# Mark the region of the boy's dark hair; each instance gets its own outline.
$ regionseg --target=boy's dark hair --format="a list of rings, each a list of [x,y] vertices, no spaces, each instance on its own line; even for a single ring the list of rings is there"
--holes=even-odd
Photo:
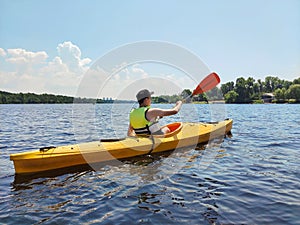
[[[141,99],[138,101],[138,102],[140,106],[144,101],[145,99],[149,97],[145,97],[146,98]]]

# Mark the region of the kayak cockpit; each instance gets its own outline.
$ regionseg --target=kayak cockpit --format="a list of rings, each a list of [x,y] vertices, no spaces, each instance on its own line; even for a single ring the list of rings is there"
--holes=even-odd
[[[170,132],[169,132],[165,134],[155,134],[151,135],[147,134],[140,134],[135,136],[138,137],[148,137],[165,138],[170,137],[176,134],[181,131],[183,125],[182,122],[173,122],[175,123],[171,123],[163,126],[160,128],[162,129],[166,127],[168,127]]]
[[[171,123],[164,126],[162,126],[162,128],[167,127],[169,128],[170,132],[169,132],[165,134],[157,135],[152,135],[155,137],[160,137],[158,138],[165,137],[170,137],[177,134],[178,133],[179,133],[182,128],[183,125],[182,122],[173,122],[175,123]]]

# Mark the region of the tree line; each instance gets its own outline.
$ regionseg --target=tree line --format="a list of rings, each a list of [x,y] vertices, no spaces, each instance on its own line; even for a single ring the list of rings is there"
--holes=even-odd
[[[237,78],[235,82],[231,81],[224,84],[222,84],[220,88],[217,87],[206,93],[194,96],[190,101],[195,102],[202,102],[217,101],[222,100],[226,103],[263,103],[262,96],[266,93],[271,93],[275,96],[273,102],[278,103],[284,103],[288,102],[293,103],[300,103],[300,78],[298,78],[293,81],[282,80],[277,77],[267,76],[263,82],[260,78],[256,81],[253,77],[249,77],[246,79],[242,77]],[[164,96],[154,97],[153,100],[156,103],[164,103],[169,102],[173,103],[179,100],[184,99],[192,93],[190,89],[186,89],[178,95],[169,96],[165,95]]]
[[[256,81],[253,77],[249,77],[246,79],[242,77],[236,79],[236,82],[228,82],[221,85],[221,92],[223,93],[224,99],[226,103],[253,103],[262,101],[262,95],[266,93],[271,93],[275,96],[274,102],[278,103],[291,102],[300,102],[300,78],[295,79],[291,82],[292,81],[283,80],[276,77],[271,76],[267,76],[263,82],[260,78]]]
[[[111,103],[114,101],[111,99],[103,99],[83,98],[76,98],[68,96],[59,95],[47,94],[23,93],[12,93],[8,92],[0,91],[0,104],[58,104],[65,103],[63,104],[80,103]]]
[[[46,103],[44,104],[51,103],[73,103],[73,97],[64,96],[60,95],[44,94],[40,94],[40,95],[32,93],[12,93],[8,92],[0,91],[0,103],[3,104],[29,104]]]
[[[203,102],[225,100],[225,103],[258,103],[262,102],[262,95],[265,93],[273,93],[275,97],[274,102],[280,103],[291,102],[300,103],[300,77],[291,81],[282,80],[277,77],[267,76],[263,82],[260,78],[256,81],[253,77],[249,77],[246,79],[242,77],[237,78],[235,82],[231,81],[221,85],[220,89],[217,87],[206,93],[194,96],[187,101],[196,102]],[[0,91],[0,104],[39,104],[82,103],[121,103],[128,102],[132,103],[132,101],[121,101],[109,99],[76,98],[68,96],[48,94],[20,93],[13,93]],[[171,95],[163,95],[151,98],[153,103],[175,103],[176,101],[184,99],[192,93],[190,89],[185,89],[179,94]]]

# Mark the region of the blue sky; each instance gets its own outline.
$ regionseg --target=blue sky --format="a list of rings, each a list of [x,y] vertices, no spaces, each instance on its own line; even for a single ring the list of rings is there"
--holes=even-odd
[[[124,1],[107,1],[91,0],[87,1],[51,0],[40,1],[36,0],[19,1],[0,0],[0,90],[16,92],[32,92],[41,93],[45,92],[74,95],[74,90],[81,78],[82,74],[86,70],[103,55],[120,46],[135,42],[149,40],[163,41],[176,44],[194,53],[208,66],[210,70],[218,72],[221,78],[221,82],[234,81],[240,76],[246,77],[251,76],[257,79],[272,75],[288,80],[292,80],[300,76],[300,0],[294,0],[225,0],[200,1],[202,0],[176,1],[167,0],[139,1],[132,0]],[[193,88],[191,83],[189,88]]]

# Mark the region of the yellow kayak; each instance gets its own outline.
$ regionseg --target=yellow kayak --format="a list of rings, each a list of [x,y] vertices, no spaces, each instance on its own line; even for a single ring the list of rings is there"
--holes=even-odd
[[[189,146],[195,146],[200,143],[206,143],[213,139],[226,135],[231,131],[232,125],[232,119],[228,119],[223,121],[211,123],[192,123],[180,122],[172,123],[167,125],[171,131],[171,132],[165,135],[156,135],[140,137],[129,137],[117,140],[109,139],[78,144],[56,147],[53,146],[41,148],[38,150],[21,153],[11,154],[10,157],[14,164],[16,174],[28,174],[60,169],[82,165],[90,165],[118,159],[123,159],[141,155],[166,151]]]

